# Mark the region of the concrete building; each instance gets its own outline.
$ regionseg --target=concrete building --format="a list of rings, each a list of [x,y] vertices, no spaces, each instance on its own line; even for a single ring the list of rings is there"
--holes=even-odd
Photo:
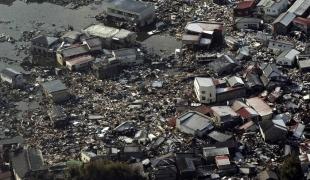
[[[206,78],[196,77],[194,83],[194,89],[198,100],[203,103],[211,103],[216,102],[216,87],[213,82],[212,78]]]
[[[24,85],[25,81],[24,77],[23,79],[23,74],[13,69],[9,68],[5,68],[5,69],[1,71],[0,76],[2,81],[5,82],[6,82],[12,85],[12,87],[17,88],[22,87]]]
[[[104,12],[108,17],[107,16],[108,19],[121,20],[133,23],[138,26],[144,26],[153,23],[153,22],[155,18],[155,6],[151,3],[147,3],[142,1],[128,0],[105,0],[104,3]]]
[[[187,112],[178,117],[176,121],[176,127],[182,132],[187,133],[185,134],[197,135],[200,137],[201,137],[212,130],[214,128],[211,122],[212,122],[212,119],[209,117],[200,113],[194,111],[190,111],[188,112]]]
[[[57,103],[65,101],[69,99],[69,92],[66,86],[59,80],[51,80],[53,81],[49,81],[42,84],[44,94],[49,98],[51,98],[53,101]]]
[[[295,62],[296,58],[297,55],[301,53],[295,49],[290,49],[292,50],[286,50],[281,53],[276,59],[276,63],[280,65],[287,66],[293,66]]]

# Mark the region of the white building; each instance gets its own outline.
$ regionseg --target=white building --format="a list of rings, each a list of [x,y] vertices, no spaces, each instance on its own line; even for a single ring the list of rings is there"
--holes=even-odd
[[[213,78],[208,78],[196,77],[194,83],[194,87],[195,93],[197,97],[198,100],[202,103],[211,103],[216,102],[216,87],[212,79]]]
[[[0,74],[1,78],[3,82],[7,82],[13,86],[14,87],[21,87],[24,83],[25,81],[23,77],[23,74],[15,70],[10,68],[5,68],[7,69],[2,70]]]
[[[295,49],[289,49],[291,50],[286,50],[281,53],[276,59],[276,63],[280,65],[289,66],[290,66],[294,65],[296,58],[296,56],[300,54],[300,52]]]
[[[257,5],[258,11],[259,13],[264,15],[267,16],[271,16],[275,17],[279,15],[285,11],[287,10],[288,6],[288,0],[261,0]]]
[[[294,48],[294,44],[290,43],[292,42],[283,41],[271,39],[269,41],[268,48],[276,51],[282,51],[280,52],[287,50],[293,49]]]

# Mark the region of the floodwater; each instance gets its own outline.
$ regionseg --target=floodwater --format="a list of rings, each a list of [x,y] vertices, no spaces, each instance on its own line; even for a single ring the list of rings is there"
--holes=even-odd
[[[29,46],[29,43],[25,42],[20,42],[18,41],[22,36],[22,31],[31,31],[31,30],[44,32],[42,33],[52,35],[58,31],[64,31],[69,25],[73,27],[77,30],[79,30],[93,23],[96,23],[94,16],[102,11],[101,5],[91,5],[82,7],[76,10],[70,9],[60,6],[48,3],[25,3],[24,1],[16,0],[0,0],[0,34],[3,33],[12,37],[17,40],[17,43],[7,43],[9,42],[0,43],[0,57],[5,57],[14,60],[20,61],[28,55],[23,54],[23,51],[19,51],[17,50],[24,46]],[[3,61],[0,65],[0,69],[4,68],[3,67]]]
[[[102,12],[102,5],[92,4],[88,6],[84,6],[77,9],[70,9],[57,5],[45,2],[41,3],[26,3],[22,0],[0,0],[0,34],[3,33],[12,37],[17,41],[14,43],[4,42],[0,43],[0,58],[4,57],[11,59],[12,62],[20,62],[29,55],[24,54],[23,48],[29,47],[29,42],[18,41],[22,36],[23,31],[30,31],[34,30],[35,32],[39,31],[44,34],[53,35],[57,32],[63,31],[70,26],[76,30],[80,30],[94,23],[98,23],[95,18],[97,14]],[[156,53],[167,54],[174,52],[175,48],[180,48],[181,44],[172,37],[165,35],[166,36],[159,35],[155,35],[143,41],[143,45]],[[0,70],[8,66],[16,66],[16,63],[7,63],[0,60]]]

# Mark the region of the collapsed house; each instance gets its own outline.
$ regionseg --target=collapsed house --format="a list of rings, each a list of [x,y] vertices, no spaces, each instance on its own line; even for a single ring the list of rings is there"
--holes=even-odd
[[[57,48],[59,47],[59,42],[60,42],[59,38],[42,35],[38,35],[40,36],[35,37],[32,39],[31,40],[31,46],[30,50],[32,54],[35,57],[32,59],[32,63],[35,64],[43,64],[41,65],[51,64],[55,62],[54,59],[56,55]],[[41,57],[44,57],[45,60],[43,62]]]
[[[259,123],[260,131],[262,136],[265,141],[274,143],[276,142],[285,141],[288,131],[286,126],[283,120],[263,120],[263,121]]]
[[[260,65],[260,70],[261,68],[262,73],[260,77],[261,80],[264,85],[267,89],[271,89],[277,86],[281,86],[288,82],[287,76],[284,75],[282,71],[281,72],[275,64],[264,63]]]
[[[259,115],[262,120],[270,120],[272,118],[273,114],[273,112],[269,105],[264,102],[263,100],[258,97],[254,97],[252,98],[246,99],[246,104],[250,107],[254,109]]]
[[[220,45],[223,43],[223,33],[224,29],[223,24],[210,22],[191,22],[186,25],[185,29],[185,33],[183,35],[182,39],[182,43],[186,45],[191,45],[195,47],[201,47],[210,48],[212,43],[214,46],[215,44]]]
[[[201,137],[212,130],[214,128],[211,122],[212,122],[212,119],[209,117],[200,113],[194,111],[190,111],[188,112],[183,114],[177,118],[176,123],[176,127],[182,132],[193,135],[197,135],[197,136]]]

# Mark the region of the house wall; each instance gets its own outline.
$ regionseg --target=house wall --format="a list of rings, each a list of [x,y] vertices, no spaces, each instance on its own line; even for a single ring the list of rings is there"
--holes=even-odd
[[[194,84],[194,89],[198,100],[202,103],[211,103],[216,102],[216,88],[215,86],[205,87],[199,86],[198,82],[195,79]]]
[[[237,88],[233,90],[221,93],[218,93],[216,96],[216,102],[223,102],[228,100],[240,98],[245,97],[246,93],[246,89],[243,87],[239,88]]]
[[[236,24],[236,28],[239,29],[259,29],[259,23],[255,22],[237,22]]]
[[[268,48],[275,50],[280,50],[282,51],[294,48],[294,46],[292,45],[287,44],[283,44],[283,43],[270,40],[268,46]]]
[[[284,24],[279,23],[275,23],[274,25],[273,23],[273,33],[282,34],[286,34],[288,30],[288,27],[283,25]]]
[[[10,77],[5,75],[6,74],[1,73],[1,76],[0,74],[2,81],[7,82],[13,86],[14,87],[21,87],[24,83],[24,79],[22,74],[18,75],[17,75],[13,78]]]
[[[286,10],[287,10],[288,6],[288,0],[282,0],[278,2],[273,5],[274,6],[269,7],[265,7],[264,10],[264,14],[270,16],[277,16],[282,13]]]

